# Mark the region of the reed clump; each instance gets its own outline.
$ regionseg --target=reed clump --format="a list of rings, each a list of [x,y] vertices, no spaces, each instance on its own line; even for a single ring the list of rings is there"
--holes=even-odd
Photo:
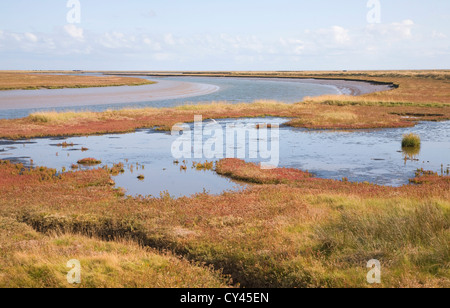
[[[403,148],[417,148],[421,146],[421,137],[415,134],[411,133],[410,134],[406,134],[403,136],[402,145]]]

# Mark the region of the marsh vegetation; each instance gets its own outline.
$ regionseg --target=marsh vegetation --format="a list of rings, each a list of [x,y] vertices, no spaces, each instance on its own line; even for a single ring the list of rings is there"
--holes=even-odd
[[[175,199],[165,194],[155,198],[125,198],[110,185],[110,174],[104,169],[68,173],[55,177],[54,172],[45,168],[37,168],[24,172],[22,167],[6,162],[0,164],[0,196],[2,204],[0,211],[3,233],[15,235],[2,238],[2,262],[5,275],[0,278],[1,285],[21,285],[62,286],[62,258],[76,246],[84,271],[84,286],[126,286],[132,284],[154,286],[156,281],[137,279],[140,275],[154,277],[155,263],[151,260],[149,266],[139,267],[139,260],[159,258],[164,265],[164,286],[178,286],[192,283],[187,277],[194,277],[198,283],[190,286],[295,287],[368,287],[366,280],[366,262],[375,257],[383,263],[383,287],[448,287],[449,283],[450,189],[449,178],[426,172],[419,173],[414,185],[397,188],[329,180],[317,179],[299,171],[283,169],[264,171],[251,164],[226,159],[219,164],[222,173],[257,184],[241,192],[218,195],[199,194],[191,197]],[[18,206],[15,194],[19,187],[26,186]],[[101,278],[104,267],[111,268],[106,280]],[[200,264],[211,264],[215,270],[208,269]],[[171,251],[166,257],[161,251]],[[187,258],[188,263],[176,258]],[[172,262],[182,265],[173,267]]]
[[[15,90],[22,89],[26,90],[47,89],[76,88],[104,87],[115,86],[136,86],[140,85],[153,84],[154,82],[139,78],[116,77],[110,76],[106,77],[104,76],[100,77],[94,76],[59,75],[54,73],[50,74],[17,72],[0,72],[0,90]]]
[[[76,256],[84,267],[82,287],[351,287],[370,287],[366,280],[368,259],[379,259],[383,267],[382,287],[450,287],[450,176],[420,168],[407,186],[395,187],[353,182],[345,178],[341,180],[321,179],[304,170],[289,168],[262,170],[255,164],[235,159],[217,161],[214,169],[218,174],[250,184],[243,190],[216,195],[205,193],[176,198],[164,191],[158,196],[126,196],[122,190],[113,186],[111,177],[125,172],[125,164],[116,162],[112,167],[77,170],[78,165],[73,165],[73,172],[59,173],[54,169],[0,161],[0,286],[25,287],[65,287],[66,261]],[[234,105],[219,103],[161,109],[149,108],[100,112],[62,113],[37,113],[22,119],[0,121],[0,138],[16,139],[49,136],[78,136],[134,131],[138,128],[156,128],[167,131],[177,122],[192,122],[194,114],[203,114],[205,119],[278,116],[291,119],[287,125],[311,129],[353,129],[411,127],[424,120],[441,121],[450,119],[448,72],[367,72],[281,73],[233,72],[232,76],[268,76],[306,78],[342,78],[391,83],[396,86],[395,90],[355,98],[346,96],[312,98],[293,105],[268,101]],[[194,169],[213,169],[213,162],[197,162],[192,165]],[[174,168],[188,171],[187,162],[173,161]],[[89,158],[86,163],[101,163],[98,159]],[[129,169],[144,168],[129,162]]]

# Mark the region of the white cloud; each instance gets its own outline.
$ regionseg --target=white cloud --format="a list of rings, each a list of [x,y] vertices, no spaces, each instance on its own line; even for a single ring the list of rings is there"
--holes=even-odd
[[[102,46],[106,48],[113,49],[126,48],[130,48],[131,46],[131,37],[127,37],[124,33],[114,31],[116,32],[106,33],[101,36],[99,41]]]
[[[432,34],[432,38],[437,39],[446,39],[447,37],[448,36],[443,33],[438,31],[433,31]]]
[[[174,38],[172,34],[169,33],[164,36],[164,42],[169,45],[175,45],[176,43]]]
[[[151,48],[152,50],[159,51],[162,49],[161,44],[158,42],[154,41],[151,39],[147,37],[144,37],[143,39],[143,43],[147,46]]]
[[[212,48],[208,46],[214,46],[223,52],[231,52],[235,53],[243,52],[262,53],[269,52],[273,51],[273,47],[269,44],[258,37],[254,35],[250,36],[229,35],[229,34],[222,33],[219,37],[215,38],[208,37],[210,42],[204,47],[208,48]]]
[[[336,25],[331,27],[314,30],[313,31],[309,30],[305,31],[305,37],[307,38],[308,44],[314,49],[320,48],[333,49],[339,49],[345,46],[350,44],[352,41],[350,35],[350,30]]]
[[[280,38],[280,42],[282,47],[286,49],[287,53],[293,53],[297,55],[298,55],[302,54],[305,50],[306,46],[303,40],[292,38]]]
[[[65,26],[64,25],[64,29],[67,34],[73,38],[79,40],[84,40],[84,31],[83,29],[78,27],[73,24],[69,24]]]
[[[170,59],[170,55],[166,53],[157,53],[153,55],[153,58],[158,61],[166,61]]]
[[[120,32],[109,32],[105,33],[96,39],[100,46],[107,49],[122,49],[133,50],[137,52],[145,50],[156,51],[162,51],[164,42],[159,41],[157,38],[153,38],[147,35],[135,34],[137,35],[128,35],[124,33]]]
[[[394,31],[403,38],[410,38],[413,36],[412,33],[412,27],[414,26],[414,22],[411,20],[404,20],[403,22],[397,23],[392,23],[392,30]]]
[[[181,37],[178,33],[154,34],[138,30],[131,32],[112,32],[98,33],[86,31],[74,25],[68,25],[55,32],[47,33],[18,33],[0,30],[1,50],[27,52],[29,55],[46,53],[50,56],[78,54],[91,54],[110,59],[121,59],[126,55],[130,62],[139,59],[147,59],[156,63],[160,62],[175,67],[178,63],[194,69],[194,63],[232,69],[232,64],[240,64],[234,67],[243,67],[247,64],[252,64],[254,68],[283,68],[297,62],[301,65],[311,65],[318,62],[320,70],[328,65],[335,68],[336,65],[351,66],[347,64],[356,59],[364,63],[376,63],[372,60],[377,59],[377,65],[389,65],[393,58],[402,59],[417,59],[421,57],[443,57],[449,53],[448,37],[443,33],[422,28],[410,19],[388,24],[376,24],[347,29],[338,25],[326,28],[306,30],[284,36],[248,35],[235,35],[224,33],[207,33]],[[302,68],[293,64],[293,68]],[[281,63],[285,66],[278,67]]]
[[[38,41],[38,40],[37,36],[32,33],[25,33],[25,37],[30,41],[34,43]]]
[[[344,44],[350,41],[349,30],[344,29],[343,27],[338,26],[334,26],[331,28],[332,30],[335,42],[339,44]]]
[[[14,33],[10,33],[10,37],[12,37],[15,41],[20,42],[22,41],[22,36],[20,34]]]
[[[413,21],[408,19],[401,22],[396,22],[389,24],[371,24],[366,27],[367,34],[376,37],[390,41],[390,42],[413,38],[413,34],[412,30],[415,25]]]
[[[52,50],[56,49],[57,48],[56,44],[52,38],[44,38],[43,40],[46,47]]]

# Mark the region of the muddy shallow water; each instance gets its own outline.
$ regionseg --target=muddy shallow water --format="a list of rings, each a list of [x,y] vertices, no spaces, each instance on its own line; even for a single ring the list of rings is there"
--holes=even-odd
[[[297,168],[309,171],[321,178],[341,179],[346,176],[350,181],[361,182],[365,181],[382,185],[400,186],[408,183],[418,168],[440,172],[450,167],[450,121],[445,122],[423,122],[412,128],[408,128],[345,132],[311,131],[286,127],[281,127],[279,132],[280,154],[279,166]],[[242,189],[243,186],[216,174],[212,171],[198,171],[192,168],[192,161],[205,162],[205,159],[187,159],[184,164],[180,158],[178,164],[173,162],[177,159],[172,156],[171,147],[177,136],[150,130],[140,130],[134,133],[125,134],[55,139],[48,138],[14,142],[0,140],[0,159],[9,159],[28,163],[33,160],[34,164],[55,168],[60,171],[64,168],[68,169],[80,159],[90,157],[102,160],[104,166],[122,162],[125,166],[125,173],[113,178],[118,186],[126,189],[128,195],[146,195],[159,196],[161,192],[166,192],[176,197],[205,192],[218,194],[224,191]],[[422,137],[422,146],[418,153],[403,153],[401,147],[402,134],[413,132]],[[284,123],[287,119],[273,118],[260,119],[221,120],[217,122],[224,127],[228,124],[244,123],[254,126],[259,123]],[[248,150],[250,144],[261,141],[264,137],[247,140],[245,145]],[[63,148],[57,145],[64,141],[75,146]],[[145,180],[137,180],[138,175],[145,175]],[[254,162],[266,161],[259,159],[245,159]],[[82,147],[89,148],[86,152],[81,152]],[[186,170],[181,169],[182,164],[187,166]]]

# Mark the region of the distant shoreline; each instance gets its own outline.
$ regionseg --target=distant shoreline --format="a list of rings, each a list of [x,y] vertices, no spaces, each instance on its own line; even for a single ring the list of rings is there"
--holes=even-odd
[[[132,77],[134,78],[117,76],[90,76],[86,75],[82,76],[70,74],[46,74],[22,72],[16,72],[0,71],[0,93],[5,91],[24,90],[58,89],[75,88],[88,88],[105,87],[128,86],[136,86],[153,84],[154,82],[140,78]]]

